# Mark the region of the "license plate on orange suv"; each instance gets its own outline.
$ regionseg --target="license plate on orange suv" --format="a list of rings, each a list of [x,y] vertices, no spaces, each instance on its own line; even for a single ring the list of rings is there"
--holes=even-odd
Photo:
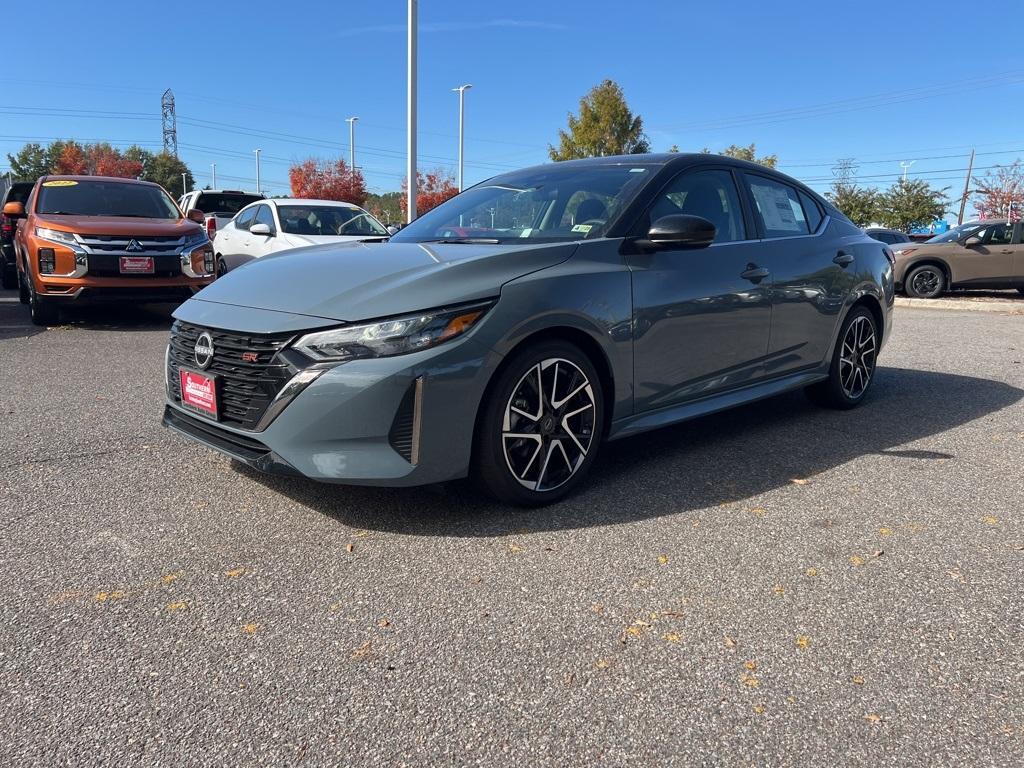
[[[153,257],[130,256],[122,256],[120,259],[119,268],[121,274],[153,274],[155,270],[155,263]]]
[[[218,420],[217,378],[186,369],[179,369],[181,392],[181,402],[183,406],[214,420]]]

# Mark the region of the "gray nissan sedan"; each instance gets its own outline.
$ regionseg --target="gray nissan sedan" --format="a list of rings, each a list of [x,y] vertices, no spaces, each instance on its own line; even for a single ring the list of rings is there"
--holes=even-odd
[[[503,175],[472,187],[413,222],[388,242],[314,246],[264,258],[229,273],[177,309],[167,352],[165,426],[260,470],[296,474],[321,481],[399,486],[441,482],[472,475],[498,498],[516,505],[541,505],[565,496],[584,479],[602,443],[799,388],[822,405],[848,409],[863,401],[875,376],[877,357],[893,326],[893,257],[887,246],[863,233],[820,196],[787,176],[750,163],[701,153],[607,157],[545,165]]]

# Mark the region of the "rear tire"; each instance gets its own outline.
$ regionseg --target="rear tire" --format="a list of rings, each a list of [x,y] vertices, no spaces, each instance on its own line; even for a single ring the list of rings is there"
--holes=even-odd
[[[907,275],[904,281],[905,290],[908,296],[916,298],[926,298],[931,299],[936,298],[946,291],[946,278],[943,269],[937,265],[927,264],[912,269]]]
[[[866,307],[858,306],[848,314],[841,328],[831,362],[828,379],[805,388],[805,392],[811,401],[821,406],[844,410],[854,408],[862,402],[874,380],[879,346],[878,330],[874,316]]]
[[[474,476],[485,491],[500,501],[524,507],[537,507],[555,502],[573,491],[586,476],[598,452],[603,435],[603,391],[597,371],[585,353],[569,342],[553,341],[539,344],[519,352],[499,372],[482,407],[474,447]]]

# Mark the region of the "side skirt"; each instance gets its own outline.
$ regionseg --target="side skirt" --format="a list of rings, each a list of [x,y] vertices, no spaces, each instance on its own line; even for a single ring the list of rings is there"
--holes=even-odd
[[[642,433],[781,394],[810,385],[828,378],[828,368],[826,366],[793,374],[707,397],[632,416],[612,423],[607,440],[614,440]]]

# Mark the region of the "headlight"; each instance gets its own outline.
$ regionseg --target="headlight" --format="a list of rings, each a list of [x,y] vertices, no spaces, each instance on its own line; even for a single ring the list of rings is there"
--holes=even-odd
[[[367,324],[356,325],[308,334],[299,339],[293,347],[315,361],[339,361],[372,357],[386,357],[414,352],[431,347],[457,337],[473,327],[494,303],[487,302],[453,309],[444,309],[409,315]]]
[[[46,228],[38,227],[35,230],[36,237],[47,240],[72,245],[77,245],[77,241],[73,233]]]

